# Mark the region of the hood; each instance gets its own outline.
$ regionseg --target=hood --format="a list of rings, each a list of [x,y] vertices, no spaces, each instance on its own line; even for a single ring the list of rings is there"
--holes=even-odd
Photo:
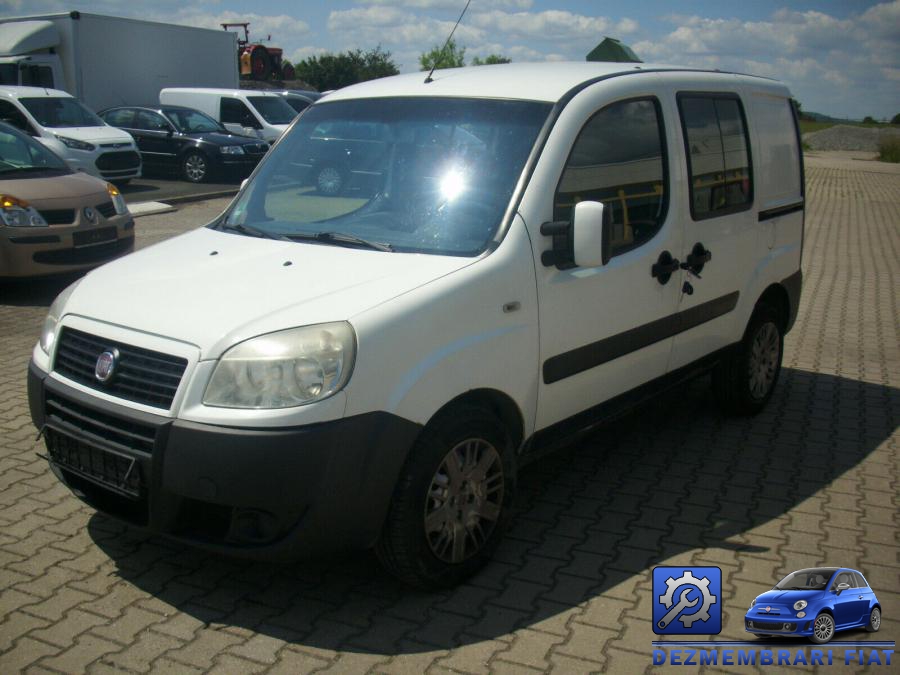
[[[286,328],[349,319],[367,309],[474,262],[472,258],[393,253],[263,239],[201,228],[112,262],[86,275],[69,299],[63,312],[197,345],[203,359],[214,359],[233,344],[254,336]]]
[[[75,172],[61,175],[57,173],[44,176],[40,173],[24,174],[22,178],[0,179],[0,192],[12,195],[29,202],[37,208],[62,208],[68,204],[78,206],[88,197],[95,196],[97,203],[111,200],[105,182],[82,172]]]
[[[126,143],[133,144],[133,139],[130,134],[120,129],[106,125],[104,126],[82,127],[43,127],[55,135],[62,136],[98,145],[106,143]]]
[[[819,590],[787,591],[777,590],[773,589],[756,597],[756,602],[757,606],[764,606],[768,604],[775,605],[792,605],[801,599],[810,602],[812,598],[820,596],[823,591]]]

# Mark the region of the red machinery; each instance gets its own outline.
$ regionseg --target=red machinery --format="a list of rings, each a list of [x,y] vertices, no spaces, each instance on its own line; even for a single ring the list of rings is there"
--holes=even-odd
[[[233,27],[243,28],[244,35],[243,40],[238,34],[238,53],[240,73],[241,77],[256,80],[262,80],[277,79],[290,80],[294,79],[294,69],[290,64],[282,65],[282,49],[268,46],[260,43],[251,43],[249,37],[249,22],[241,23],[221,23],[223,29],[228,30]]]

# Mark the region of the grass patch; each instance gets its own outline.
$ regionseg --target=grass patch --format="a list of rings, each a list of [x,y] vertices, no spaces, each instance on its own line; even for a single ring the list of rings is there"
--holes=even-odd
[[[881,161],[893,163],[900,163],[900,137],[894,136],[882,139],[879,144],[879,154],[878,159]]]
[[[827,121],[800,120],[799,123],[801,134],[819,131],[838,125],[856,126],[866,128],[897,128],[897,126],[884,123],[868,123],[849,121],[839,121],[835,122]]]

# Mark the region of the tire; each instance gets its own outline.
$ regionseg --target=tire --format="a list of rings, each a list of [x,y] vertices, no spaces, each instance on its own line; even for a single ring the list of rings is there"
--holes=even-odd
[[[489,560],[502,537],[510,516],[516,480],[514,453],[507,431],[494,416],[477,407],[461,406],[442,414],[429,423],[412,449],[396,485],[384,527],[376,547],[376,553],[384,568],[405,583],[423,589],[451,588],[476,572]]]
[[[332,164],[328,164],[320,167],[316,173],[315,186],[319,194],[326,196],[337,196],[343,191],[346,182],[345,177],[345,173],[338,167]]]
[[[267,49],[262,46],[258,46],[251,51],[251,78],[260,81],[269,79],[272,72],[272,61]]]
[[[833,637],[835,633],[835,625],[833,617],[829,614],[824,612],[818,615],[813,623],[813,633],[808,637],[812,642],[818,644],[824,644],[830,641]]]
[[[181,173],[184,179],[193,183],[201,183],[208,179],[210,171],[210,167],[208,159],[203,153],[196,151],[189,151],[183,158],[181,164]]]
[[[879,631],[881,624],[881,613],[879,607],[874,607],[871,612],[868,624],[866,626],[866,630],[873,633]]]
[[[725,412],[738,415],[755,415],[763,409],[773,393],[780,373],[783,353],[783,323],[778,312],[768,304],[759,304],[752,315],[740,344],[718,364],[713,373],[713,384],[717,400]]]

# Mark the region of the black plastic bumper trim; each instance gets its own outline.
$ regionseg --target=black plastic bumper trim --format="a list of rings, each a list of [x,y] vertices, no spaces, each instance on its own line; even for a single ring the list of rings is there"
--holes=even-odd
[[[758,221],[761,222],[793,213],[804,211],[805,207],[804,201],[800,201],[795,203],[760,211],[758,215]]]

